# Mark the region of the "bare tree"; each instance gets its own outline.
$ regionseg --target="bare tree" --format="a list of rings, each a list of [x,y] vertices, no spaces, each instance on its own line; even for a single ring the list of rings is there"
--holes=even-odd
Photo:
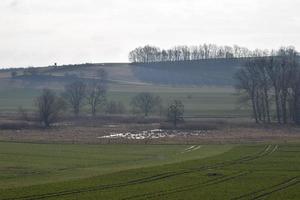
[[[132,99],[131,104],[134,110],[136,110],[139,112],[143,113],[146,118],[159,104],[160,102],[160,97],[147,92],[144,92],[137,95]]]
[[[177,127],[178,122],[183,121],[184,107],[184,106],[182,102],[183,101],[178,100],[174,100],[174,102],[172,102],[172,104],[168,107],[168,111],[167,116],[170,122],[171,121],[173,123],[174,127]]]
[[[236,88],[240,94],[245,95],[249,98],[243,98],[246,100],[250,99],[252,106],[253,115],[257,124],[259,121],[258,115],[257,92],[258,85],[257,80],[256,71],[254,67],[254,65],[252,61],[248,61],[244,68],[241,69],[237,72],[236,77],[237,82],[236,87]]]
[[[134,63],[140,63],[163,62],[167,62],[165,61],[173,62],[194,60],[205,59],[228,58],[228,59],[233,58],[238,58],[261,57],[268,56],[270,55],[269,51],[256,49],[257,50],[252,51],[244,47],[240,47],[236,45],[232,46],[220,46],[213,44],[204,44],[197,46],[185,46],[187,45],[176,46],[170,49],[161,49],[157,47],[153,46],[147,45],[143,47],[139,47],[135,49],[129,53],[129,60]]]
[[[103,84],[95,82],[94,82],[90,84],[89,84],[87,88],[87,101],[90,106],[92,115],[95,116],[97,112],[97,109],[99,106],[104,104],[106,100],[106,86]]]
[[[276,108],[276,112],[277,122],[280,123],[281,123],[281,117],[280,98],[280,82],[279,82],[281,74],[279,65],[278,60],[279,59],[274,56],[271,56],[266,66],[267,67],[266,70],[267,74],[271,81],[272,86],[274,91],[275,102]]]
[[[288,106],[289,96],[296,91],[292,90],[297,90],[297,86],[295,87],[293,86],[293,82],[298,82],[298,77],[294,76],[299,70],[299,66],[298,62],[297,53],[294,48],[295,47],[282,47],[278,52],[279,59],[281,72],[280,86],[281,94],[280,92],[280,97],[282,116],[282,120],[285,125],[288,122],[289,118],[288,114],[289,116]],[[289,100],[293,100],[295,99],[291,99]]]
[[[251,101],[253,111],[256,122],[271,122],[272,97],[274,96],[276,115],[278,123],[282,123],[285,124],[289,122],[297,122],[297,116],[299,116],[299,112],[300,80],[300,69],[299,58],[297,57],[298,53],[291,47],[286,47],[273,52],[271,57],[263,57],[251,58],[244,67],[240,69],[236,76],[237,84],[237,88],[242,93],[246,94]],[[259,56],[267,54],[263,51],[256,50],[255,55]]]
[[[83,106],[85,100],[86,94],[86,84],[80,81],[75,81],[77,82],[74,82],[65,86],[65,91],[63,95],[65,98],[68,104],[72,107],[73,113],[77,116],[79,115],[81,107]]]
[[[296,92],[295,106],[294,110],[295,114],[294,112],[295,121],[299,126],[300,124],[300,88],[298,88],[298,92]]]
[[[62,98],[58,97],[52,90],[48,89],[44,89],[41,95],[42,96],[37,97],[35,105],[36,105],[37,109],[37,115],[38,119],[46,128],[50,127],[53,123],[57,122],[66,108],[66,105]]]
[[[300,68],[299,64],[295,63],[293,69],[291,84],[291,91],[289,97],[289,102],[290,118],[294,120],[297,124],[300,124]]]

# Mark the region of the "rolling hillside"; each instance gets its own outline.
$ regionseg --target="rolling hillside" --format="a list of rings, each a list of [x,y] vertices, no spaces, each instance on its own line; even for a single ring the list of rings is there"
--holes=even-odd
[[[111,83],[124,84],[152,84],[180,86],[184,85],[205,86],[234,86],[234,75],[237,69],[242,66],[243,61],[238,59],[209,59],[211,60],[188,61],[156,63],[145,64],[137,63],[138,64],[120,63],[90,64],[78,65],[62,66],[56,67],[38,68],[38,75],[32,76],[23,76],[23,69],[16,70],[18,75],[13,79],[28,82],[38,82],[40,87],[42,82],[49,84],[49,83],[67,81],[74,78],[81,78],[88,79],[97,77],[97,70],[104,69],[108,74],[108,78]],[[6,71],[1,73],[0,78],[10,78],[10,74]]]
[[[133,64],[133,72],[138,79],[144,82],[160,84],[183,85],[211,86],[230,86],[234,85],[234,75],[238,68],[242,66],[243,61],[236,59],[212,59],[210,60],[189,61],[175,62],[156,63],[148,64]]]
[[[240,110],[233,87],[234,83],[234,74],[238,68],[242,66],[242,61],[235,59],[215,59],[213,60],[208,60],[181,62],[172,62],[144,64],[114,63],[94,64],[72,65],[63,66],[34,68],[34,73],[28,73],[28,69],[13,69],[0,71],[0,111],[11,112],[15,112],[19,106],[32,110],[34,108],[33,101],[40,93],[41,89],[46,88],[56,89],[57,93],[61,93],[65,85],[76,80],[91,81],[98,77],[98,71],[102,69],[107,72],[109,85],[108,99],[122,102],[125,106],[128,113],[130,113],[131,107],[130,102],[133,96],[140,92],[150,92],[155,93],[161,97],[165,106],[174,99],[182,100],[185,105],[186,116],[215,116],[248,115],[248,109],[244,110]],[[12,78],[12,71],[16,73]]]

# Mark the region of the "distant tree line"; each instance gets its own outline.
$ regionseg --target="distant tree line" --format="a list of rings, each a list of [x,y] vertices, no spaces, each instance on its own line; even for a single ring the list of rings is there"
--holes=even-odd
[[[129,53],[129,58],[130,62],[137,63],[165,62],[187,61],[196,60],[206,59],[227,58],[237,58],[258,57],[270,56],[271,52],[267,50],[263,50],[257,49],[253,51],[248,49],[249,48],[241,47],[236,45],[232,46],[220,46],[213,44],[204,44],[197,46],[188,46],[184,45],[180,46],[176,46],[170,49],[162,49],[158,47],[147,45],[143,47],[139,47],[135,49]]]
[[[68,108],[74,116],[78,116],[83,112],[84,108],[88,108],[89,112],[93,117],[96,116],[100,108],[107,114],[123,114],[126,109],[122,102],[113,100],[107,101],[107,92],[108,88],[107,83],[107,74],[105,70],[101,69],[97,71],[97,77],[91,82],[87,82],[79,80],[66,84],[64,90],[61,95],[57,95],[52,89],[44,89],[41,95],[35,99],[35,103],[37,112],[36,115],[39,122],[47,128],[59,121],[66,112]],[[141,114],[145,117],[147,117],[151,114],[157,111],[161,114],[163,108],[161,98],[154,94],[147,92],[141,92],[132,97],[130,104],[132,108],[132,112],[135,114]],[[171,122],[176,126],[179,121],[182,121],[183,117],[183,104],[177,100],[176,105],[172,104],[166,113],[166,115]],[[26,113],[21,107],[20,112],[21,116],[26,116]]]
[[[274,116],[277,122],[282,124],[286,124],[290,122],[294,122],[300,124],[300,67],[298,53],[293,47],[286,47],[278,50],[268,57],[265,57],[248,59],[244,67],[239,70],[236,75],[237,84],[236,86],[240,94],[243,94],[243,102],[250,102],[255,120],[258,123],[271,123]],[[274,115],[272,111],[275,111]]]

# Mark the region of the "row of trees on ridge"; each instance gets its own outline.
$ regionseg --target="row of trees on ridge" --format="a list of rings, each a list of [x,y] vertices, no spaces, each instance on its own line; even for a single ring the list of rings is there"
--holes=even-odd
[[[238,46],[237,45],[231,46],[220,46],[213,44],[202,44],[204,45],[192,46],[183,45],[179,46],[176,46],[170,49],[162,49],[158,47],[154,46],[147,45],[143,47],[139,47],[133,50],[129,54],[129,58],[130,62],[137,63],[167,62],[186,61],[206,59],[227,58],[236,58],[259,57],[270,56],[272,52],[267,50],[263,50],[257,49],[252,51],[247,48]]]

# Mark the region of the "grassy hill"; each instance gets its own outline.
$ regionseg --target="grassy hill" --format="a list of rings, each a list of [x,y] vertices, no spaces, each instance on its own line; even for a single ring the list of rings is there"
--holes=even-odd
[[[8,112],[15,111],[20,105],[28,109],[33,109],[33,100],[40,92],[42,88],[51,88],[60,93],[66,84],[76,80],[89,81],[97,78],[97,72],[101,69],[105,70],[108,75],[109,89],[108,98],[123,102],[128,113],[131,110],[130,101],[133,96],[140,92],[150,92],[155,93],[161,97],[165,106],[171,101],[175,99],[183,100],[187,116],[225,116],[248,115],[248,110],[238,110],[237,99],[233,88],[234,82],[234,74],[239,67],[241,67],[243,61],[236,59],[213,59],[208,60],[177,62],[172,62],[144,64],[116,63],[72,65],[52,67],[34,68],[34,73],[28,75],[28,69],[13,69],[0,71],[0,111],[4,111]],[[16,76],[12,77],[12,72],[16,72]]]
[[[243,62],[242,60],[234,59],[211,59],[209,60],[190,61],[174,62],[157,63],[145,64],[134,64],[133,71],[136,77],[140,80],[150,83],[160,84],[181,85],[211,86],[234,86],[234,75],[238,69],[242,66]]]
[[[240,68],[243,64],[243,59],[209,59],[207,60],[189,61],[150,63],[146,64],[140,63],[136,63],[132,64],[128,63],[114,63],[92,64],[74,65],[53,67],[39,68],[36,69],[37,73],[35,76],[22,76],[24,70],[22,69],[15,70],[18,75],[14,78],[17,80],[22,80],[34,82],[54,82],[67,81],[73,77],[87,78],[88,79],[97,77],[97,70],[104,69],[108,74],[109,81],[112,83],[123,84],[155,84],[183,86],[183,85],[206,86],[230,86],[234,85],[234,75],[238,68]],[[10,74],[7,70],[0,73],[0,78],[10,78]]]

